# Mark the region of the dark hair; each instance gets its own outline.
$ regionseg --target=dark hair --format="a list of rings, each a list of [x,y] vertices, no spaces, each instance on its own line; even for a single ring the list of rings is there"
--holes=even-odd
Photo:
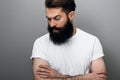
[[[61,7],[66,13],[68,13],[72,11],[75,11],[76,5],[74,1],[75,0],[45,0],[45,6],[48,8],[57,8]]]

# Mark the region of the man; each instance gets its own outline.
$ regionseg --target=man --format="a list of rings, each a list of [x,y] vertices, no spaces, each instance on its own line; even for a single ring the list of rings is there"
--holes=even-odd
[[[41,37],[36,40],[33,47],[33,52],[31,57],[33,61],[33,73],[35,80],[107,80],[106,73],[105,62],[104,64],[103,56],[104,56],[101,44],[98,38],[90,34],[85,32],[78,28],[74,26],[73,25],[73,20],[75,13],[74,11],[76,6],[74,0],[45,0],[46,12],[46,16],[48,20],[48,31],[50,32]]]

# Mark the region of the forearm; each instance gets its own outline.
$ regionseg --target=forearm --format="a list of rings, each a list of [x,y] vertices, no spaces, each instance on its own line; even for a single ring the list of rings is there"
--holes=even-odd
[[[73,76],[63,75],[59,77],[50,79],[51,80],[94,80],[98,79],[107,80],[107,77],[105,73],[100,73],[99,75],[95,73],[88,73],[90,74],[81,75]]]
[[[38,80],[90,80],[89,76],[87,75],[80,75],[74,76],[62,75],[62,76],[54,78],[42,78]]]
[[[96,61],[96,60],[92,62],[91,71],[91,73],[83,75],[69,76],[60,74],[60,73],[48,66],[44,65],[37,66],[39,65],[37,63],[39,62],[36,62],[37,65],[34,64],[33,68],[34,76],[36,79],[34,80],[107,80],[106,71],[104,63],[103,65],[103,61],[101,58],[99,59]],[[101,64],[101,67],[99,67],[99,64]]]
[[[63,76],[52,78],[39,78],[41,77],[34,79],[37,80],[88,80],[90,79],[86,79],[85,76],[85,75],[72,76],[65,75],[61,75]],[[84,76],[84,77],[83,78],[83,76]]]
[[[88,75],[80,75],[74,76],[62,75],[62,76],[54,80],[90,80],[90,79]]]

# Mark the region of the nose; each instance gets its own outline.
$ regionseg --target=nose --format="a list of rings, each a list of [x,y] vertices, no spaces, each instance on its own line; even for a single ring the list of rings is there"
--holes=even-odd
[[[51,19],[50,24],[51,27],[53,27],[57,25],[55,20]]]

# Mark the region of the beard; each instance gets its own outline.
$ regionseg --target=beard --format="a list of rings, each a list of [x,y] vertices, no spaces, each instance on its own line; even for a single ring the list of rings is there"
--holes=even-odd
[[[51,41],[55,44],[59,45],[64,43],[68,41],[70,37],[71,38],[73,34],[73,25],[70,21],[69,19],[68,19],[65,25],[61,28],[55,27],[57,26],[51,27],[48,23],[48,30],[50,38]],[[54,32],[54,30],[57,30],[59,32]]]

